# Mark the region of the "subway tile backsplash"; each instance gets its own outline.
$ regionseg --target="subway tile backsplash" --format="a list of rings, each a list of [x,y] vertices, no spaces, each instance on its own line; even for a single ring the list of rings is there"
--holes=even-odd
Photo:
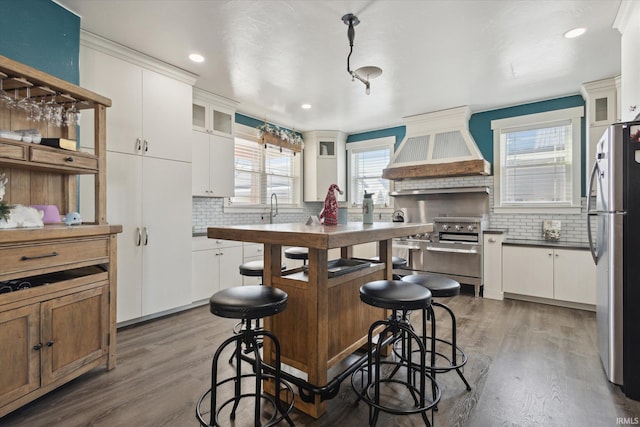
[[[581,214],[562,215],[558,214],[541,215],[535,214],[496,214],[493,210],[493,176],[473,176],[471,177],[460,177],[404,180],[395,182],[395,191],[419,189],[483,186],[489,187],[490,198],[489,202],[490,208],[489,227],[493,229],[507,229],[507,238],[515,239],[538,240],[542,238],[542,220],[561,220],[561,242],[579,242],[584,243],[588,242],[586,220],[586,198],[582,198]],[[192,217],[194,232],[205,232],[208,225],[223,225],[254,224],[269,221],[269,213],[268,209],[261,213],[225,213],[223,208],[224,198],[211,198],[193,197],[192,202]],[[318,215],[322,209],[322,202],[304,203],[302,211],[288,212],[281,211],[274,220],[275,223],[302,222],[312,215]],[[391,221],[391,214],[387,212],[375,215],[377,221]],[[348,221],[362,221],[361,214],[350,212]]]
[[[561,242],[587,242],[586,205],[586,197],[581,198],[581,214],[496,214],[493,209],[494,203],[493,176],[472,176],[470,177],[460,177],[425,179],[416,179],[399,181],[395,183],[395,191],[422,189],[485,186],[489,188],[489,204],[490,208],[489,227],[493,229],[508,229],[507,238],[531,240],[538,240],[542,238],[542,221],[547,220],[561,220]]]

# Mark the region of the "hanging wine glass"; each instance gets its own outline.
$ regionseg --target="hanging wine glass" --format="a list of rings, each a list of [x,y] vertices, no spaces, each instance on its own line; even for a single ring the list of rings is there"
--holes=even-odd
[[[2,85],[3,81],[4,80],[0,79],[0,103],[7,105],[12,102],[12,99],[7,92],[3,89]]]
[[[64,125],[68,127],[73,127],[76,123],[76,115],[77,113],[76,108],[76,104],[77,103],[73,102],[70,107],[67,108],[64,114]]]

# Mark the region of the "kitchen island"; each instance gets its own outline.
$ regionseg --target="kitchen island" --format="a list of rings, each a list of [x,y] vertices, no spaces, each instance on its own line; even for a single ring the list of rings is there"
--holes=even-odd
[[[366,343],[368,327],[376,320],[384,318],[386,313],[382,310],[360,302],[358,288],[371,280],[392,279],[392,239],[428,232],[428,224],[380,222],[371,224],[351,223],[334,226],[294,224],[266,224],[211,227],[207,228],[207,236],[211,238],[259,243],[264,243],[264,285],[277,287],[285,291],[289,296],[287,308],[281,314],[265,319],[265,328],[274,332],[281,344],[282,362],[301,373],[295,375],[303,380],[295,382],[302,394],[296,397],[295,407],[318,419],[326,410],[326,400],[336,395],[343,377],[328,379],[329,370]],[[377,241],[380,261],[351,269],[346,268],[330,271],[328,264],[328,249],[341,248],[341,258],[350,265],[352,246]],[[303,246],[309,249],[308,266],[282,271],[282,246]],[[266,341],[264,351],[264,360],[268,363],[272,362],[270,343]]]

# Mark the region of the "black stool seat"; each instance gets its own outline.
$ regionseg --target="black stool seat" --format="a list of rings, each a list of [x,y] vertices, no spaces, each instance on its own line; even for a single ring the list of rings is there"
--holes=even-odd
[[[432,295],[430,291],[424,287],[417,285],[396,280],[377,280],[379,281],[368,282],[360,288],[360,297],[362,301],[370,305],[387,309],[402,310],[410,310],[421,309],[430,304]]]
[[[392,259],[392,266],[393,268],[397,268],[402,267],[407,265],[407,261],[406,259],[401,257],[393,256]],[[381,257],[377,256],[375,257],[369,258],[370,260],[380,262],[380,258]]]
[[[437,275],[419,274],[409,275],[402,277],[403,282],[418,284],[430,290],[433,297],[450,297],[459,295],[460,291],[460,286],[459,282],[449,278]]]
[[[251,286],[243,286],[228,288],[214,294],[210,299],[209,304],[211,313],[221,317],[241,319],[256,319],[273,315],[282,311],[286,308],[288,296],[287,293],[277,288],[257,285]]]
[[[220,420],[222,414],[228,415],[231,421],[231,425],[235,425],[236,412],[241,402],[253,402],[254,426],[273,426],[286,419],[290,426],[294,426],[289,414],[294,404],[294,395],[293,388],[281,379],[280,344],[273,332],[258,327],[259,318],[277,314],[286,308],[288,297],[287,293],[277,288],[257,285],[228,288],[217,292],[210,298],[210,310],[212,314],[223,317],[241,319],[245,327],[222,343],[215,352],[211,367],[211,386],[196,403],[196,417],[201,426],[213,427],[223,425]],[[235,361],[234,375],[227,376],[229,369],[219,369],[218,363],[223,352],[230,347],[234,347],[230,362]],[[265,339],[271,342],[274,366],[265,365],[259,352],[260,341]],[[262,387],[265,380],[275,381],[274,394],[264,393]],[[232,388],[234,392],[233,396],[221,402],[222,390],[228,390]],[[246,354],[252,354],[253,358],[242,354],[242,345]],[[209,413],[209,423],[203,418]],[[243,362],[245,366],[244,374],[242,367]],[[255,383],[250,386],[251,378]],[[205,405],[209,402],[208,411]],[[268,408],[262,407],[264,402]]]
[[[288,248],[284,251],[284,255],[286,258],[300,260],[308,260],[308,248],[300,247],[290,247],[292,248]]]
[[[239,271],[241,275],[246,276],[263,276],[264,268],[264,264],[262,260],[257,260],[255,261],[249,261],[244,263],[239,266]],[[286,269],[286,265],[282,264],[281,269],[284,270]]]

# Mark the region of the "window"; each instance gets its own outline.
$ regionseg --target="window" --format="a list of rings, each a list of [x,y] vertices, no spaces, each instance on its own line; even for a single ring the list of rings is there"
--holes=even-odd
[[[382,170],[388,166],[392,155],[395,139],[394,137],[387,137],[372,140],[350,143],[347,144],[349,176],[350,177],[349,188],[349,202],[353,205],[361,205],[363,201],[364,192],[370,193],[374,193],[373,197],[374,205],[384,207],[389,207],[391,203],[389,194],[391,190],[391,181],[386,179],[382,178]]]
[[[580,152],[582,107],[566,109],[491,121],[494,133],[495,165],[495,212],[521,211],[525,210],[533,212],[544,209],[545,212],[575,210],[580,208]]]
[[[265,149],[264,145],[259,142],[255,132],[252,128],[245,127],[244,132],[237,130],[235,140],[235,192],[229,204],[235,206],[263,206],[268,204],[272,193],[276,193],[279,205],[299,205],[299,156],[294,156],[293,152],[285,149],[281,151],[276,147],[269,145]],[[236,128],[243,128],[239,124]]]

